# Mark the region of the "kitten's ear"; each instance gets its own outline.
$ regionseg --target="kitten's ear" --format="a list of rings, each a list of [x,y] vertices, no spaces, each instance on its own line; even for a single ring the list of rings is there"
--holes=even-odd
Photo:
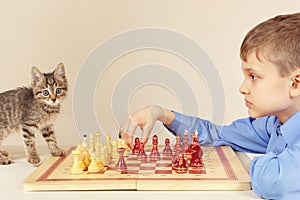
[[[54,72],[54,76],[55,78],[64,82],[66,81],[65,69],[63,64],[61,62],[56,68]]]
[[[36,67],[34,66],[33,65],[31,74],[32,76],[32,85],[33,87],[37,85],[39,85],[43,83],[44,83],[44,77],[43,73]]]

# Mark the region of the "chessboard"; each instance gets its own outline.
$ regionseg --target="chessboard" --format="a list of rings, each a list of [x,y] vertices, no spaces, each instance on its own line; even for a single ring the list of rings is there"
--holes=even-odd
[[[116,170],[115,166],[116,160],[112,160],[112,163],[99,172],[95,173],[84,172],[80,174],[71,174],[70,171],[73,161],[71,154],[76,147],[70,147],[66,148],[66,156],[62,157],[51,157],[40,166],[28,177],[23,181],[24,191],[45,191],[94,190],[166,190],[230,190],[247,190],[251,189],[250,184],[249,175],[236,153],[228,146],[211,147],[207,146],[203,146],[204,155],[202,159],[203,161],[203,167],[199,169],[190,169],[185,173],[176,173],[172,168],[170,159],[162,158],[156,161],[148,160],[141,161],[136,159],[136,155],[129,155],[124,158],[127,165],[127,171]],[[145,152],[149,155],[149,151]]]

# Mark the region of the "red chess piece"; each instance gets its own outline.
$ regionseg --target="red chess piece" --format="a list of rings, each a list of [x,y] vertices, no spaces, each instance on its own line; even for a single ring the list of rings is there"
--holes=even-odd
[[[139,153],[140,147],[140,139],[136,137],[135,140],[134,149],[133,147],[132,153],[133,155],[137,155]]]
[[[165,140],[165,146],[162,152],[163,154],[163,156],[168,157],[172,157],[173,153],[171,148],[170,145],[170,140],[171,139],[167,138]]]
[[[145,152],[144,147],[144,143],[142,142],[140,142],[139,153],[137,155],[137,160],[143,160],[141,161],[147,160],[147,154]]]
[[[183,140],[184,144],[183,149],[184,152],[188,151],[189,146],[188,143],[188,133],[186,130],[184,133],[184,142]]]
[[[176,136],[176,142],[173,149],[174,152],[178,152],[177,151],[181,153],[183,152],[183,147],[181,143],[181,139],[180,136]]]
[[[160,153],[158,151],[158,136],[156,135],[155,134],[152,138],[152,143],[153,147],[152,145],[152,150],[149,156],[150,160],[160,160]]]
[[[193,138],[192,144],[190,145],[190,149],[191,153],[192,153],[190,162],[190,166],[195,168],[199,168],[203,167],[202,159],[203,153],[203,151],[198,142],[198,137],[196,134]]]
[[[176,171],[174,172],[181,173],[186,173],[188,169],[186,161],[183,155],[184,154],[180,154],[178,159],[175,162],[173,168]]]
[[[125,148],[118,148],[118,152],[119,156],[116,166],[116,169],[123,171],[126,171],[127,170],[127,166],[125,162],[124,156]]]

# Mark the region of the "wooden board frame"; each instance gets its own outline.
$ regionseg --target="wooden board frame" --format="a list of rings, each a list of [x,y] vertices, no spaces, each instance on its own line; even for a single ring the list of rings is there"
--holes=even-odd
[[[178,174],[173,170],[171,173],[168,165],[160,164],[164,167],[157,171],[167,171],[170,173],[155,173],[153,169],[152,163],[148,163],[145,169],[149,168],[149,172],[141,170],[136,173],[121,173],[113,169],[108,168],[104,172],[93,174],[86,174],[73,175],[68,172],[72,163],[72,157],[69,155],[74,148],[70,147],[66,148],[67,156],[59,158],[55,157],[51,157],[40,166],[28,177],[23,182],[24,191],[58,191],[91,190],[164,190],[162,191],[174,190],[247,190],[251,189],[249,175],[245,169],[241,161],[231,147],[224,146],[218,147],[202,147],[203,149],[208,148],[213,149],[202,159],[205,166],[201,173],[196,173]],[[128,159],[127,163],[130,169],[130,162]],[[136,166],[135,162],[132,166]]]

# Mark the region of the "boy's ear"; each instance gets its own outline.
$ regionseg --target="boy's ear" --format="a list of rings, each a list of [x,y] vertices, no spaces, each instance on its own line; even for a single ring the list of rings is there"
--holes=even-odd
[[[291,76],[291,81],[290,94],[293,98],[294,97],[300,96],[300,69],[298,69],[294,71]]]

